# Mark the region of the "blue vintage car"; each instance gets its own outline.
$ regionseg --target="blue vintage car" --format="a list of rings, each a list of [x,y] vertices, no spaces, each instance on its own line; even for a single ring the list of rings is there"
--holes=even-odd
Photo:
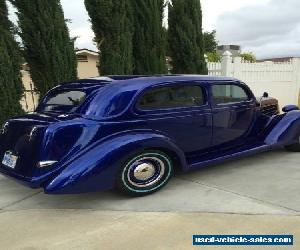
[[[282,147],[292,151],[300,151],[300,113],[296,106],[285,106],[282,114],[278,114],[277,103],[266,96],[257,100],[247,85],[236,79],[223,77],[197,76],[171,76],[115,76],[86,79],[60,85],[51,90],[41,101],[35,112],[8,120],[3,126],[0,135],[0,170],[3,174],[13,178],[33,188],[43,188],[46,194],[56,194],[79,193],[117,188],[131,195],[143,195],[155,192],[167,184],[173,174],[174,169],[180,169],[184,171],[192,170],[238,157]]]

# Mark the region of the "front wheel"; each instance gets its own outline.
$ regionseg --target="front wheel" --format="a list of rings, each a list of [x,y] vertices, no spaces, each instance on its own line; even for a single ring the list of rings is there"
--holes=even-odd
[[[133,196],[141,196],[149,194],[157,191],[167,184],[173,173],[173,165],[172,161],[168,155],[160,151],[152,150],[147,150],[135,155],[136,156],[131,157],[124,163],[119,172],[117,180],[117,187],[122,191]]]

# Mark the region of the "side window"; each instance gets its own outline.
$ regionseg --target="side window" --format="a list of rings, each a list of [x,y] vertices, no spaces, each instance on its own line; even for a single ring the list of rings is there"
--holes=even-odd
[[[199,106],[204,104],[204,100],[202,88],[199,86],[194,86],[181,86],[167,87],[163,87],[152,89],[148,91],[142,96],[138,102],[137,107],[140,109],[144,110],[163,109],[181,107],[188,107]]]
[[[247,101],[250,99],[248,95],[245,90],[241,87],[236,85],[224,84],[220,84],[222,85],[213,85],[212,90],[213,97],[214,103],[219,104],[234,103]]]

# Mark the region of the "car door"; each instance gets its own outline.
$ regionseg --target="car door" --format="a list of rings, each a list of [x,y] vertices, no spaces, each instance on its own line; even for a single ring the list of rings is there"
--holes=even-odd
[[[253,95],[249,89],[242,84],[236,83],[220,83],[211,85],[211,93],[213,117],[213,146],[223,145],[223,146],[227,145],[230,147],[235,147],[247,142],[247,136],[254,121],[255,109],[256,104]]]
[[[157,87],[157,86],[144,91],[137,102],[136,108],[139,115],[145,122],[145,127],[163,133],[170,138],[186,153],[197,151],[211,146],[212,138],[212,118],[211,109],[208,103],[208,93],[206,88],[196,83],[184,83],[173,83]]]

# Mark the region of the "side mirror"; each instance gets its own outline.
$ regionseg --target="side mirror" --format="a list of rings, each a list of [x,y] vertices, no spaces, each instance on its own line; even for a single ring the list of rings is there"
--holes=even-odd
[[[296,110],[299,110],[299,107],[295,105],[287,105],[286,107],[285,105],[282,109],[283,112],[285,113]]]
[[[264,92],[263,95],[264,98],[268,98],[269,96],[270,95],[266,92]]]

